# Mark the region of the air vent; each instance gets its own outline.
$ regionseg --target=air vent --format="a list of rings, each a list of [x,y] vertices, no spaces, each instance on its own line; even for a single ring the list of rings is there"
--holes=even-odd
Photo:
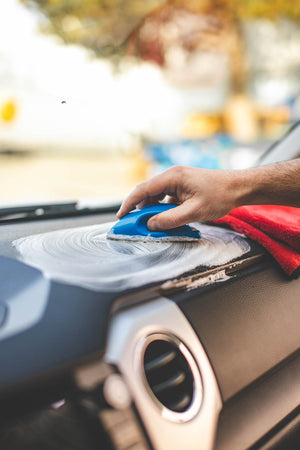
[[[151,341],[147,346],[144,353],[144,370],[147,381],[152,392],[162,405],[174,412],[181,413],[187,411],[190,407],[193,401],[194,393],[194,377],[189,363],[185,355],[192,357],[184,345],[176,339],[169,339],[156,339]]]

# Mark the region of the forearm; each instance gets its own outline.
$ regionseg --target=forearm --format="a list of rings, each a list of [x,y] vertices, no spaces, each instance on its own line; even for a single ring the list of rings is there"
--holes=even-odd
[[[240,171],[236,171],[236,175],[233,179],[233,187],[237,185],[236,194],[236,200],[237,206],[245,205],[264,204],[268,204],[292,206],[300,207],[300,158],[295,160],[277,163],[272,165],[264,166]]]

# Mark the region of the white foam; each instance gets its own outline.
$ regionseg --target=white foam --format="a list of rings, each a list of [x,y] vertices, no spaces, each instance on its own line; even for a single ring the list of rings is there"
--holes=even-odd
[[[178,276],[195,268],[200,265],[209,267],[224,264],[242,255],[250,250],[250,246],[243,236],[232,231],[218,227],[195,223],[191,225],[200,230],[202,238],[194,242],[167,242],[113,241],[106,238],[107,231],[112,227],[113,223],[107,223],[85,227],[61,230],[25,237],[17,240],[13,243],[18,251],[22,261],[41,270],[46,277],[69,284],[76,285],[97,291],[119,291],[142,286],[149,283],[166,280]]]
[[[158,237],[153,237],[151,234],[147,235],[128,235],[116,234],[109,232],[106,235],[107,239],[112,240],[118,240],[132,242],[132,241],[149,242],[154,242],[158,243],[169,242],[169,243],[176,242],[178,243],[183,242],[195,242],[200,241],[198,240],[202,238],[196,237],[198,238],[194,238],[187,236],[175,236],[177,235],[171,236],[173,235]]]

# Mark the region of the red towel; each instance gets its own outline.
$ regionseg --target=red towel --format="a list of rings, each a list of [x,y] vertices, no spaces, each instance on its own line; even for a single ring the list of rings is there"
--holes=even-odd
[[[266,205],[260,206],[252,205],[250,206],[243,206],[235,209],[223,218],[214,221],[214,223],[221,224],[226,224],[235,230],[243,234],[256,241],[267,249],[272,256],[276,259],[286,273],[293,278],[299,277],[300,273],[300,208],[288,207],[282,206]]]

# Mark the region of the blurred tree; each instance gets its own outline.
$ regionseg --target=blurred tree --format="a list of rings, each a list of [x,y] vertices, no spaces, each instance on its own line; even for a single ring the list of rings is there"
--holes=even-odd
[[[165,21],[171,10],[184,10],[194,14],[205,14],[217,18],[220,27],[236,25],[241,18],[253,18],[264,17],[274,19],[280,16],[285,16],[296,20],[300,20],[300,2],[293,0],[153,0],[19,0],[24,4],[41,12],[46,20],[42,22],[43,30],[57,34],[67,43],[73,43],[80,44],[103,56],[124,52],[129,38],[141,28],[148,17],[159,17],[157,22]],[[162,62],[161,57],[157,57],[157,62]],[[139,43],[141,48],[143,38]],[[166,10],[166,14],[161,13]]]
[[[196,16],[206,14],[211,18],[210,34],[212,35],[214,30],[228,28],[232,14],[230,8],[232,0],[83,0],[19,0],[25,5],[40,12],[44,18],[41,22],[41,27],[44,31],[56,34],[62,38],[65,43],[73,43],[82,45],[87,48],[91,49],[97,54],[103,56],[121,55],[128,50],[128,43],[130,43],[129,53],[138,57],[152,60],[160,64],[164,63],[162,40],[158,30],[153,29],[164,23],[169,23],[172,18],[173,11],[185,11]],[[196,46],[196,40],[202,40],[203,36],[195,30],[190,34],[187,28],[185,32],[181,32],[179,38],[184,40],[185,47],[190,46],[191,50]],[[137,47],[133,52],[134,41]],[[153,26],[149,26],[150,21]]]
[[[120,57],[125,54],[145,60],[152,61],[162,66],[166,65],[166,55],[171,47],[180,47],[191,53],[196,50],[213,51],[229,54],[232,62],[233,77],[235,90],[241,90],[245,77],[244,52],[240,28],[241,20],[252,18],[262,18],[275,19],[283,16],[295,20],[300,20],[300,2],[293,0],[20,0],[23,4],[42,13],[44,20],[40,22],[44,31],[54,33],[62,38],[65,43],[79,44],[94,51],[97,55],[107,57]]]
[[[121,52],[126,44],[127,39],[132,30],[139,26],[141,20],[159,6],[164,3],[164,0],[65,0],[19,0],[25,5],[42,13],[45,19],[41,23],[41,28],[47,32],[54,33],[63,39],[64,43],[73,43],[82,45],[87,48],[91,49],[98,54],[102,56],[107,56]]]

